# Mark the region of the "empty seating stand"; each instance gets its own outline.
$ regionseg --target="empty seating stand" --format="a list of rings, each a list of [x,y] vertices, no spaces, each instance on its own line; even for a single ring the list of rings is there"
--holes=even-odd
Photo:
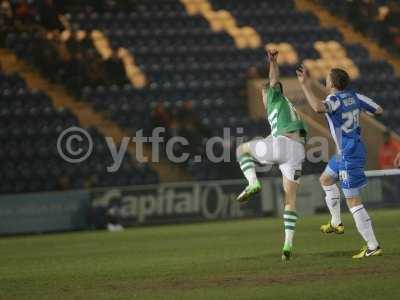
[[[134,56],[136,64],[147,77],[148,83],[143,89],[136,89],[128,84],[118,85],[107,83],[97,84],[87,81],[78,85],[78,94],[81,99],[90,103],[98,110],[107,113],[111,119],[132,133],[140,129],[150,132],[155,125],[150,118],[152,112],[161,100],[169,110],[179,109],[185,103],[189,101],[202,127],[206,129],[201,131],[203,138],[212,135],[222,136],[222,127],[233,128],[244,127],[247,138],[266,135],[270,132],[265,122],[255,122],[250,120],[247,114],[247,105],[245,91],[247,70],[254,65],[265,74],[265,55],[262,47],[238,49],[230,35],[223,31],[217,32],[213,31],[206,19],[199,15],[190,16],[178,0],[149,1],[145,0],[128,0],[120,4],[98,10],[81,10],[79,3],[70,10],[69,19],[73,28],[89,31],[94,30],[101,30],[108,39],[112,49],[125,48]],[[382,120],[387,125],[399,129],[395,121],[400,112],[393,104],[400,91],[398,78],[395,77],[392,67],[385,62],[371,60],[365,48],[360,45],[349,45],[344,42],[340,33],[335,29],[323,29],[314,15],[297,11],[292,0],[254,0],[250,1],[238,0],[227,1],[219,0],[210,0],[214,10],[225,10],[231,13],[240,27],[251,26],[261,36],[263,45],[271,43],[288,43],[298,55],[298,63],[306,59],[316,60],[322,58],[315,46],[316,42],[336,41],[344,48],[348,56],[361,73],[354,82],[354,87],[390,108]],[[235,162],[214,164],[206,160],[199,164],[191,160],[181,165],[193,174],[194,179],[210,179],[229,178],[241,176],[240,171]],[[15,33],[8,41],[8,46],[17,51],[21,56],[29,57],[26,44],[29,40],[34,43],[35,37],[29,38]],[[297,63],[284,63],[281,67],[281,76],[294,76]],[[306,168],[310,172],[319,172],[322,166],[311,166]],[[234,155],[234,141],[229,151]],[[239,135],[233,130],[234,137]],[[68,81],[68,76],[63,77]]]
[[[0,72],[0,169],[0,193],[15,193],[49,191],[64,189],[80,189],[86,187],[94,187],[153,183],[159,182],[157,174],[147,166],[138,167],[134,161],[127,155],[120,170],[115,173],[108,173],[106,167],[111,165],[112,161],[103,135],[93,128],[87,130],[93,139],[94,149],[89,159],[82,163],[75,165],[62,160],[57,151],[57,139],[62,131],[72,126],[80,126],[77,118],[67,109],[54,109],[50,97],[39,91],[30,91],[26,86],[24,80],[17,75],[7,76]]]

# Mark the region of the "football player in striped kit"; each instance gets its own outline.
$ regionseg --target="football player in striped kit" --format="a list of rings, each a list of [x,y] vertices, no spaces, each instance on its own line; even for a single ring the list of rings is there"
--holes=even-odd
[[[302,171],[302,164],[305,158],[305,151],[304,147],[307,136],[307,128],[305,123],[300,117],[289,99],[284,96],[283,91],[283,87],[279,79],[279,69],[277,61],[278,51],[274,50],[267,50],[267,54],[269,62],[269,82],[263,90],[263,101],[266,111],[266,116],[271,128],[271,133],[268,137],[258,140],[254,140],[240,145],[237,149],[237,156],[238,162],[243,173],[249,184],[242,193],[238,196],[237,201],[242,203],[248,201],[252,195],[258,193],[261,189],[261,184],[257,177],[255,166],[255,162],[264,165],[269,165],[278,164],[282,173],[284,192],[284,211],[283,215],[284,223],[285,239],[282,257],[283,260],[289,260],[292,254],[293,240],[297,218],[296,207],[296,199],[298,186]]]
[[[345,70],[338,68],[331,69],[326,78],[326,91],[331,92],[323,102],[314,92],[313,86],[318,85],[318,81],[311,77],[303,65],[297,71],[298,78],[307,100],[313,110],[318,113],[322,113],[326,116],[331,134],[337,149],[336,153],[330,160],[320,179],[323,188],[326,194],[326,202],[332,217],[329,223],[321,226],[321,231],[325,233],[344,233],[344,227],[341,221],[340,198],[340,192],[335,182],[339,182],[348,206],[360,234],[367,244],[352,258],[356,259],[375,256],[379,256],[383,253],[375,235],[372,222],[362,202],[361,191],[367,184],[367,178],[364,171],[366,160],[366,149],[361,136],[360,116],[363,112],[373,115],[381,115],[383,111],[382,107],[366,96],[349,89],[350,77]]]

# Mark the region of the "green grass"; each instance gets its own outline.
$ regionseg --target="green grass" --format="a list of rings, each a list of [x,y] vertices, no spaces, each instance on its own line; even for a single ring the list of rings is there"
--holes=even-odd
[[[341,236],[323,235],[319,232],[319,225],[327,221],[327,215],[301,218],[298,223],[295,241],[295,259],[285,264],[280,259],[283,233],[281,220],[277,218],[170,226],[131,229],[121,233],[91,232],[8,238],[0,238],[0,299],[10,300],[15,299],[218,299],[365,299],[400,299],[400,210],[371,211],[377,234],[386,255],[357,261],[351,260],[351,255],[363,245],[349,214],[343,215],[347,233]]]

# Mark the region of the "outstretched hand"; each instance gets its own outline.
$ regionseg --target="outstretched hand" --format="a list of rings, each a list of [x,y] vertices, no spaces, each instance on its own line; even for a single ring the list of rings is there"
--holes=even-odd
[[[267,56],[269,61],[273,61],[276,62],[279,52],[278,50],[274,49],[266,49]]]
[[[309,78],[308,70],[306,69],[304,65],[301,65],[301,66],[297,68],[296,72],[298,79],[300,83],[304,84]]]

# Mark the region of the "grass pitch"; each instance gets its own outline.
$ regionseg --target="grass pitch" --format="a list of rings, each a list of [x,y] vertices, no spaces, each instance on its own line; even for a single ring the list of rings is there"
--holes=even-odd
[[[369,212],[373,218],[377,235],[384,250],[384,256],[355,261],[350,256],[363,245],[349,214],[344,215],[345,235],[322,235],[319,231],[319,225],[328,221],[327,215],[299,218],[295,240],[295,255],[292,261],[283,264],[280,259],[283,235],[281,218],[274,218],[131,229],[121,233],[93,232],[9,238],[0,238],[0,300],[23,299],[228,299],[364,299],[400,299],[400,210],[380,210]]]

